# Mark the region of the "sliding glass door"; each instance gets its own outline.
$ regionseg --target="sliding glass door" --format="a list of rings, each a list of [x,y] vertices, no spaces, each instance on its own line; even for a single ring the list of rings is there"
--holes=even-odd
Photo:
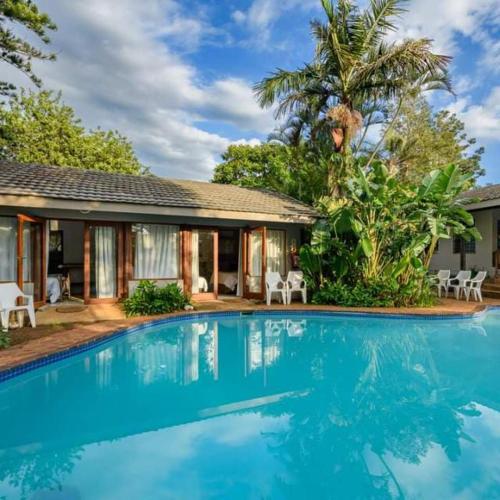
[[[218,231],[210,229],[192,229],[191,234],[191,267],[191,294],[197,298],[216,298],[218,287]]]
[[[22,220],[22,246],[23,250],[22,265],[22,288],[24,292],[29,295],[33,295],[35,302],[44,302],[44,285],[45,265],[43,256],[45,248],[45,234],[44,223],[33,220]]]
[[[258,228],[245,230],[244,237],[244,256],[243,261],[244,267],[243,271],[244,275],[244,296],[247,298],[253,298],[262,299],[264,295],[265,287],[266,253],[266,227],[260,227]]]
[[[95,222],[86,224],[84,236],[84,298],[86,302],[93,301],[116,301],[121,294],[122,278],[120,271],[122,264],[120,249],[122,245],[123,237],[121,224]]]

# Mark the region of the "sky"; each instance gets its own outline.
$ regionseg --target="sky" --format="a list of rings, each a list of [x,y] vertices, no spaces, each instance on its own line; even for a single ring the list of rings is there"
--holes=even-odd
[[[321,17],[320,0],[118,0],[37,0],[37,4],[59,27],[52,35],[51,49],[57,54],[56,62],[37,62],[34,67],[46,88],[61,91],[65,102],[74,108],[88,128],[117,129],[131,140],[141,161],[160,176],[208,180],[223,151],[232,143],[259,144],[276,125],[272,111],[260,109],[253,96],[252,85],[277,68],[294,69],[312,58],[313,46],[309,32],[309,19]],[[449,108],[465,122],[467,132],[486,148],[483,164],[487,172],[479,183],[500,183],[500,13],[500,0],[409,0],[397,37],[426,37],[434,39],[434,51],[453,56],[451,69],[456,95],[434,94],[429,99],[438,108]],[[30,85],[24,76],[2,65],[3,77],[25,87]]]

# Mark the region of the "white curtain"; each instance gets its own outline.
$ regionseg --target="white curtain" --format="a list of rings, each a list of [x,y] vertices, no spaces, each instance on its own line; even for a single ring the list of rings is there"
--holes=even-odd
[[[25,222],[23,228],[23,282],[32,282],[32,269],[33,265],[32,256],[31,228],[31,224],[29,222]]]
[[[243,231],[241,228],[239,231],[239,238],[238,261],[238,278],[236,295],[238,296],[242,296],[243,284],[243,274],[242,251]]]
[[[16,281],[17,263],[17,218],[11,217],[0,217],[0,281]]]
[[[258,232],[253,232],[249,234],[250,244],[250,267],[249,288],[250,292],[257,293],[261,292],[262,274],[262,233]]]
[[[199,234],[198,230],[193,230],[192,233],[192,293],[194,294],[199,292]]]
[[[94,263],[95,271],[96,298],[112,298],[116,296],[116,247],[115,228],[110,226],[95,226],[95,261]]]
[[[178,278],[178,262],[179,250],[179,227],[167,225],[141,224],[134,226],[135,234],[135,248],[134,277],[138,279]]]
[[[285,232],[278,230],[267,230],[266,249],[266,263],[268,271],[277,272],[284,276],[286,272],[286,259],[285,236]]]

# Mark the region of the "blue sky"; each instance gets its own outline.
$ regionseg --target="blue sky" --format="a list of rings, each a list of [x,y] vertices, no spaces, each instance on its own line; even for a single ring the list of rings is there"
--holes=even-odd
[[[278,67],[293,69],[311,58],[313,46],[309,34],[308,20],[321,15],[319,0],[122,0],[91,0],[72,2],[61,0],[41,0],[36,3],[51,16],[59,28],[52,38],[58,61],[37,63],[36,68],[47,88],[62,90],[65,101],[74,107],[87,126],[117,129],[131,139],[141,159],[161,176],[208,179],[224,148],[234,142],[255,144],[266,137],[275,124],[271,110],[261,110],[254,101],[251,85]],[[500,167],[497,159],[500,155],[500,1],[494,0],[410,0],[397,37],[429,37],[435,40],[436,51],[454,56],[452,74],[457,94],[456,98],[444,94],[430,96],[436,106],[449,108],[465,122],[468,132],[487,148],[483,163],[488,173],[480,182],[500,182]],[[27,86],[24,77],[8,70],[9,76],[19,84]]]

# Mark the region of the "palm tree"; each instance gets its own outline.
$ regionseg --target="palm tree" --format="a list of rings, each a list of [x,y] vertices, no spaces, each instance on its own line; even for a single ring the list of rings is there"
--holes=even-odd
[[[361,12],[350,0],[321,0],[327,19],[326,24],[316,19],[311,22],[312,35],[317,44],[313,61],[294,71],[279,69],[256,85],[254,89],[261,106],[268,107],[277,102],[276,119],[290,114],[296,115],[306,111],[315,116],[318,122],[328,120],[335,148],[346,160],[351,154],[351,142],[356,132],[362,127],[364,118],[359,110],[395,99],[404,100],[405,93],[418,88],[452,90],[447,70],[451,57],[435,54],[431,50],[432,42],[428,39],[407,39],[396,42],[387,41],[386,36],[397,29],[392,20],[404,12],[401,6],[405,0],[370,0],[370,7]]]

